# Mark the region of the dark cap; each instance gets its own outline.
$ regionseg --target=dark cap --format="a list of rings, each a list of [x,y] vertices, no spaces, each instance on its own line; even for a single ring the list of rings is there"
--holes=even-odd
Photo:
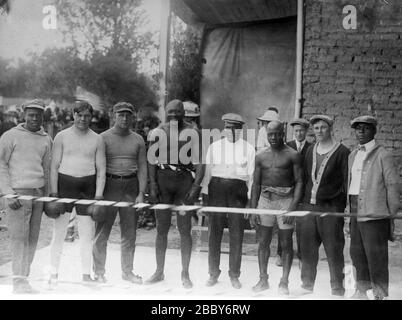
[[[175,100],[171,100],[165,107],[165,109],[167,109],[178,106],[180,109],[184,110],[184,106],[182,101],[177,99],[173,99]]]
[[[317,121],[323,120],[321,121],[327,122],[330,127],[333,125],[333,119],[330,117],[326,115],[315,115],[310,118],[310,122],[313,126]]]
[[[127,102],[119,102],[113,106],[113,111],[114,113],[126,111],[132,113],[132,114],[135,113],[135,109],[133,105]]]
[[[44,111],[46,106],[44,102],[45,101],[43,101],[39,99],[35,99],[26,102],[22,104],[22,109],[24,110],[28,108],[32,108],[37,109]]]
[[[290,122],[291,127],[292,126],[297,125],[305,126],[303,127],[308,128],[310,124],[309,121],[303,118],[296,118],[294,119]]]
[[[233,123],[237,124],[241,124],[243,125],[245,123],[243,119],[240,115],[233,113],[227,113],[222,116],[222,120],[225,122]]]
[[[370,124],[374,126],[377,126],[377,120],[375,117],[369,115],[365,115],[357,117],[351,121],[351,126],[354,130],[359,123],[363,123]]]

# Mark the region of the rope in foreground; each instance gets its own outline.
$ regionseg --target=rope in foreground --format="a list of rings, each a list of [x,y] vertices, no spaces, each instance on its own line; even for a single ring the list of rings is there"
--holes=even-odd
[[[136,204],[132,202],[121,202],[102,200],[72,199],[70,198],[42,197],[37,197],[24,195],[8,194],[6,195],[0,195],[0,198],[9,199],[16,199],[24,201],[55,202],[67,204],[92,205],[106,206],[121,207],[125,208],[132,207],[139,211],[144,209],[161,210],[169,210],[180,213],[183,212],[196,211],[199,213],[224,213],[247,214],[268,215],[297,217],[303,217],[309,215],[314,215],[322,217],[328,216],[345,217],[355,217],[357,216],[341,212],[324,212],[302,211],[290,211],[280,210],[260,209],[244,208],[222,207],[191,205],[186,205],[154,204],[140,203]],[[394,216],[385,215],[381,216],[375,216],[378,219],[402,219],[402,211],[400,211]],[[369,215],[359,215],[359,217],[365,217],[369,218],[374,216]]]

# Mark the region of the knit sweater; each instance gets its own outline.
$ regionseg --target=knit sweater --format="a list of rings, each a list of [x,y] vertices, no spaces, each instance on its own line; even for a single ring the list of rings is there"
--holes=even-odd
[[[348,173],[348,158],[350,151],[342,143],[330,157],[323,171],[321,180],[319,182],[316,194],[316,204],[319,205],[336,198],[340,201],[339,205],[343,211],[346,204],[347,181]],[[304,197],[303,202],[309,204],[311,203],[313,185],[312,174],[313,162],[314,144],[308,148],[304,161],[305,185]],[[317,175],[318,167],[314,174]]]
[[[30,189],[47,187],[49,174],[52,143],[51,138],[44,132],[43,128],[36,132],[32,132],[24,128],[23,123],[5,132],[0,139],[0,192],[3,194],[15,194],[14,189]]]

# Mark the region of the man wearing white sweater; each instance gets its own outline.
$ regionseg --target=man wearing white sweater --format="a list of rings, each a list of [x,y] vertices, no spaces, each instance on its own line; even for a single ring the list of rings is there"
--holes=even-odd
[[[42,128],[43,116],[45,105],[41,100],[34,100],[23,104],[25,122],[11,129],[2,135],[0,139],[0,193],[5,194],[27,195],[39,197],[47,194],[52,140]],[[38,240],[43,209],[43,203],[29,200],[8,199],[7,212],[11,241],[13,284],[13,293],[38,293],[30,285],[27,279],[34,256]]]

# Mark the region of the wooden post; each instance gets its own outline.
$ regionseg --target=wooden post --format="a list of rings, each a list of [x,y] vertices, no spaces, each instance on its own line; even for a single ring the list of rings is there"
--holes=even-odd
[[[159,117],[163,124],[165,121],[165,108],[167,101],[168,97],[167,86],[167,79],[169,64],[170,35],[171,21],[171,0],[161,0],[161,23],[160,38],[159,61],[160,82],[159,103]]]

